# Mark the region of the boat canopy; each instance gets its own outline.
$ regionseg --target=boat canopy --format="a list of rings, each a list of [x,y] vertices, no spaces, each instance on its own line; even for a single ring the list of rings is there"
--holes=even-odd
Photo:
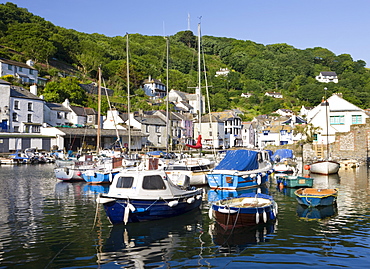
[[[293,159],[294,157],[293,150],[289,149],[277,149],[273,155],[271,157],[273,161],[278,161],[276,162],[286,159]]]
[[[232,170],[245,171],[257,169],[259,168],[258,159],[258,152],[250,150],[231,150],[226,152],[226,156],[224,158],[215,168],[215,170]]]

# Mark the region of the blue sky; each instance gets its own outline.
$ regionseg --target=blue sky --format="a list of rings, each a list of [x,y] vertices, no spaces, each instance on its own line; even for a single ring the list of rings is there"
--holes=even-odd
[[[109,36],[123,36],[127,33],[138,33],[144,35],[172,35],[180,31],[190,29],[197,34],[197,25],[200,21],[202,35],[234,38],[240,40],[250,40],[264,45],[280,43],[286,43],[300,49],[319,47],[327,48],[336,54],[350,54],[354,60],[363,60],[367,62],[367,66],[370,67],[370,37],[369,33],[370,25],[370,0],[364,0],[222,0],[138,0],[134,1],[116,0],[99,1],[95,0],[15,0],[11,1],[0,1],[0,3],[11,2],[51,22],[55,25],[87,33],[97,33]]]

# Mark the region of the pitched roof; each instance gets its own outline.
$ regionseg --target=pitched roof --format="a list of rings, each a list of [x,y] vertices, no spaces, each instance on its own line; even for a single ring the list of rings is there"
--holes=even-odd
[[[40,100],[44,100],[31,93],[30,91],[19,86],[11,86],[10,91],[10,97],[21,98],[29,99]]]
[[[323,71],[319,73],[322,75],[325,76],[337,76],[336,72],[328,71]]]
[[[65,111],[70,111],[70,110],[61,104],[57,103],[45,102],[47,103],[45,103],[48,108],[52,110]]]
[[[16,66],[20,67],[25,68],[36,70],[34,67],[30,66],[25,63],[15,61],[6,59],[0,58],[0,62],[7,64]]]

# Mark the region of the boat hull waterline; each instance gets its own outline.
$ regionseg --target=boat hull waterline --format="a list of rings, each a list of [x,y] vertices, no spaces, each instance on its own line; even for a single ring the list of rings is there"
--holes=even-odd
[[[338,194],[338,190],[336,189],[327,189],[307,188],[301,188],[295,191],[296,198],[299,204],[311,207],[322,206],[326,206],[335,204]]]

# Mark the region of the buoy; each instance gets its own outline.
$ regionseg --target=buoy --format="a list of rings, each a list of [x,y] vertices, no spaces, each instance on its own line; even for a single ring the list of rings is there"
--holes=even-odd
[[[310,170],[310,165],[305,165],[304,168],[306,170]]]
[[[81,172],[79,171],[77,172],[76,173],[77,176],[81,176]]]
[[[257,209],[256,216],[256,224],[260,223],[259,222],[259,213]]]

